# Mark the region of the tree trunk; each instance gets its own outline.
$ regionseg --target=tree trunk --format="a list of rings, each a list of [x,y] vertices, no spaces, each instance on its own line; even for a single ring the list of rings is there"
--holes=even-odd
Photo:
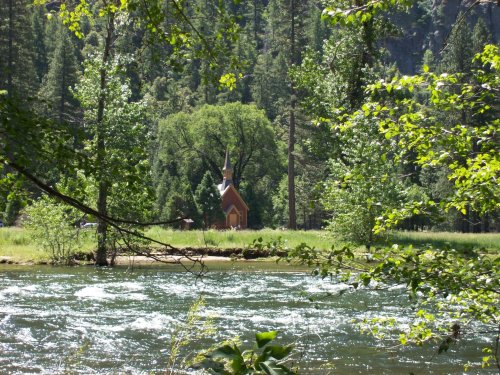
[[[297,230],[296,219],[296,207],[295,184],[295,162],[294,157],[295,135],[295,121],[296,99],[295,90],[292,83],[291,91],[290,112],[289,134],[288,145],[288,197],[289,219],[288,227],[293,230]],[[291,0],[291,6],[291,65],[295,64],[295,0]]]
[[[64,120],[65,104],[65,99],[66,79],[66,60],[65,51],[63,51],[63,60],[62,69],[61,76],[62,74],[61,87],[60,107],[59,110],[59,122],[62,124]]]
[[[13,91],[13,79],[12,79],[14,72],[13,73],[14,53],[13,46],[14,32],[13,27],[14,29],[14,17],[13,0],[9,0],[8,7],[9,16],[8,47],[8,60],[7,83],[7,95],[12,99]]]
[[[102,61],[102,66],[100,70],[100,90],[98,103],[96,139],[97,147],[97,159],[96,163],[98,168],[97,177],[98,175],[98,193],[97,210],[101,217],[97,218],[98,223],[97,230],[98,247],[96,253],[96,266],[108,266],[107,255],[107,235],[108,225],[106,221],[101,218],[107,215],[107,200],[109,192],[109,184],[105,166],[106,154],[106,150],[104,124],[104,113],[106,101],[105,95],[107,75],[106,66],[110,58],[114,32],[114,13],[110,12],[107,27],[107,31]]]

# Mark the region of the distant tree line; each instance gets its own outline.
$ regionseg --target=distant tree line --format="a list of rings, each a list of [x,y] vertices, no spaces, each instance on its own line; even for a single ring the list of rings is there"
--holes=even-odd
[[[367,122],[342,133],[331,122],[343,110],[360,110],[366,98],[366,84],[398,74],[399,56],[391,55],[391,40],[397,40],[403,25],[398,23],[398,10],[391,11],[397,15],[366,20],[356,27],[332,27],[321,17],[322,7],[315,1],[281,0],[256,0],[243,2],[194,0],[183,10],[203,39],[213,45],[212,56],[202,55],[202,48],[182,51],[177,40],[154,44],[151,24],[136,24],[110,11],[108,17],[80,18],[76,34],[60,21],[58,5],[35,6],[29,1],[5,1],[0,5],[0,89],[18,105],[67,130],[63,147],[84,159],[90,173],[82,174],[82,164],[63,171],[55,160],[34,159],[30,166],[50,184],[62,187],[105,214],[127,218],[168,221],[189,215],[201,227],[204,222],[195,198],[206,171],[217,184],[221,179],[225,149],[231,150],[235,184],[250,207],[249,226],[253,228],[287,226],[307,229],[328,226],[333,230],[356,241],[371,243],[371,228],[382,213],[413,201],[443,201],[453,189],[446,167],[422,168],[411,160],[400,161],[393,157],[393,140],[384,138]],[[488,43],[496,43],[482,18],[471,14],[452,28],[444,50],[434,44],[412,56],[414,66],[426,66],[437,72],[462,73],[465,81],[475,67],[473,57]],[[430,217],[418,212],[398,225],[407,230],[436,229],[472,232],[499,230],[498,211],[483,215],[470,207]],[[6,179],[0,186],[0,208],[5,225],[13,225],[21,209],[39,194],[28,182]],[[416,24],[441,23],[438,9],[428,0],[417,1],[412,8]],[[444,119],[451,126],[458,121],[473,123],[482,120],[463,109]],[[221,89],[219,80],[227,67],[234,67],[236,81],[231,90]],[[229,18],[239,31],[233,35],[223,28]],[[169,19],[161,19],[154,28],[169,27]],[[15,151],[15,141],[11,136],[6,148]],[[6,165],[1,172],[5,178],[12,172]],[[432,39],[431,35],[415,35],[418,40]],[[90,9],[97,14],[100,9],[97,1]],[[225,18],[218,18],[222,7]]]

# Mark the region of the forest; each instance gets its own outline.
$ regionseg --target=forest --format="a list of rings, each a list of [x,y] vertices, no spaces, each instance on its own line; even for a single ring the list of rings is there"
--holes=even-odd
[[[226,154],[231,160],[233,184],[248,206],[249,229],[323,230],[346,246],[333,241],[329,251],[304,242],[290,247],[282,241],[254,238],[252,246],[277,257],[279,261],[309,267],[316,276],[347,285],[345,291],[393,291],[393,285],[403,285],[409,297],[401,311],[414,320],[396,338],[401,345],[437,342],[437,355],[445,352],[464,335],[487,335],[480,366],[500,369],[499,260],[497,249],[420,246],[381,246],[378,240],[390,231],[487,233],[500,231],[500,164],[498,131],[500,127],[500,6],[496,1],[365,0],[119,0],[0,0],[0,219],[3,227],[24,227],[36,236],[40,246],[51,249],[54,262],[68,264],[74,250],[75,228],[87,222],[95,231],[95,266],[111,265],[120,253],[156,257],[161,248],[168,255],[177,248],[150,233],[168,228],[180,229],[184,219],[191,219],[193,228],[211,229],[221,215],[218,185],[223,179]],[[267,345],[277,337],[277,331],[259,332],[251,356],[234,342],[224,344],[198,364],[214,373],[294,374],[281,361],[292,352],[292,346]],[[394,319],[377,316],[360,321],[362,328],[379,340],[396,324]],[[70,297],[88,297],[86,287],[76,286]],[[203,264],[187,254],[186,259],[205,270]],[[0,281],[10,282],[8,271]]]
[[[33,3],[2,1],[1,52],[1,85],[4,99],[15,98],[17,106],[57,128],[61,148],[72,149],[63,168],[55,162],[58,155],[30,155],[29,170],[49,185],[65,189],[89,206],[97,207],[105,194],[110,216],[146,221],[171,221],[181,217],[192,217],[197,227],[203,226],[195,196],[205,172],[216,182],[221,181],[225,150],[229,149],[233,158],[235,186],[249,205],[249,227],[330,228],[336,233],[362,243],[367,241],[376,218],[387,212],[419,202],[436,202],[431,214],[423,209],[398,221],[398,229],[476,232],[498,231],[498,191],[491,192],[497,207],[486,212],[472,205],[442,209],[455,193],[456,179],[450,177],[451,162],[424,163],[413,149],[404,157],[397,157],[393,139],[379,133],[369,122],[341,131],[339,114],[357,111],[374,96],[366,90],[369,84],[426,72],[459,74],[464,83],[481,64],[474,56],[497,39],[498,9],[490,2],[467,11],[458,1],[447,4],[417,1],[410,8],[394,7],[360,23],[345,21],[333,26],[320,3],[313,1],[229,1],[219,5],[205,0],[182,3],[184,13],[190,20],[187,31],[167,18],[141,23],[118,15],[111,26],[103,14],[75,16],[66,3]],[[0,204],[4,225],[13,225],[26,205],[41,194],[28,183],[8,179],[2,186]],[[440,120],[444,129],[476,117],[472,110],[461,109]],[[105,103],[99,103],[99,74],[105,60],[107,78]],[[428,94],[417,91],[412,98],[420,104]],[[493,118],[498,115],[493,105],[483,117]],[[99,5],[90,4],[85,12],[98,13]],[[3,166],[3,176],[10,176],[11,168]],[[9,143],[3,135],[4,148],[9,156]],[[149,9],[136,9],[137,17],[143,15]]]

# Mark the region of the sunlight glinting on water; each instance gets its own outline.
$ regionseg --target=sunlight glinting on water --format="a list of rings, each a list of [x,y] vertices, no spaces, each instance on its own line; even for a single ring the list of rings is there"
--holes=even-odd
[[[409,348],[386,350],[387,345],[360,334],[351,321],[365,317],[386,316],[396,317],[396,326],[405,327],[411,314],[404,288],[399,286],[383,291],[369,289],[354,291],[344,284],[312,277],[304,273],[250,272],[213,273],[201,283],[187,273],[173,272],[152,268],[128,273],[121,269],[110,270],[37,268],[36,272],[4,269],[0,274],[0,373],[17,374],[31,373],[56,374],[69,370],[83,374],[102,374],[113,373],[140,374],[163,371],[168,359],[169,341],[177,327],[182,323],[191,304],[202,294],[207,307],[199,313],[203,318],[213,317],[217,327],[215,337],[210,340],[192,342],[194,351],[206,348],[218,341],[237,335],[250,345],[256,331],[279,330],[281,343],[297,342],[297,349],[305,355],[301,360],[307,373],[327,373],[319,367],[331,361],[339,374],[393,374],[425,369],[425,373],[461,373],[463,364],[457,363],[464,358],[477,364],[481,357],[474,351],[482,345],[477,342],[470,343],[445,356],[433,359],[433,348]]]

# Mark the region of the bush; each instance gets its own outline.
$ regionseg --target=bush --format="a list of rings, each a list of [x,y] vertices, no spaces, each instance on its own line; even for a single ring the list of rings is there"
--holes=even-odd
[[[58,203],[52,199],[45,196],[32,203],[25,210],[27,218],[24,224],[26,228],[30,230],[33,241],[38,248],[47,253],[53,263],[70,265],[73,261],[75,252],[79,247],[80,243],[79,231],[74,224],[79,219],[78,211],[65,205]]]

